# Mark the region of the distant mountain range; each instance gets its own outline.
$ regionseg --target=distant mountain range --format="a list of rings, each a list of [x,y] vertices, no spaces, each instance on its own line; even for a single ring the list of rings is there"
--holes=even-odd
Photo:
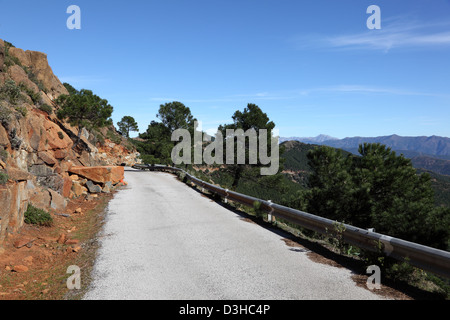
[[[326,135],[320,135],[313,138],[292,137],[288,138],[280,138],[280,143],[287,141],[298,141],[309,144],[325,145],[345,150],[354,154],[358,154],[359,145],[363,143],[381,143],[391,148],[398,154],[402,154],[406,157],[411,159],[413,164],[417,168],[421,168],[433,171],[441,174],[450,175],[450,138],[445,137],[433,136],[404,137],[396,135],[373,137],[352,137],[341,139],[334,138]]]
[[[418,173],[426,172],[430,174],[432,186],[435,192],[436,205],[450,207],[450,160],[444,160],[423,156],[419,156],[412,159],[413,166],[416,168]],[[284,161],[283,164],[284,169],[283,173],[289,177],[293,181],[307,188],[309,175],[312,173],[308,163],[307,153],[311,150],[317,148],[317,144],[307,144],[294,140],[284,141],[281,145],[285,147],[285,151],[282,155]],[[447,175],[440,173],[441,172],[448,172]],[[343,151],[345,155],[348,151]]]
[[[321,134],[316,137],[302,137],[304,138],[296,137],[290,137],[286,138],[284,137],[280,137],[280,143],[282,143],[286,141],[298,141],[309,144],[320,144],[326,141],[331,141],[340,140],[337,138],[335,138],[327,135]]]

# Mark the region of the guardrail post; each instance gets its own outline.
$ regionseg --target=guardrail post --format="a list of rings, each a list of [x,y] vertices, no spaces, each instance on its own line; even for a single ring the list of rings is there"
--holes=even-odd
[[[272,206],[272,201],[270,200],[268,200],[269,207],[271,208],[270,212],[268,214],[268,222],[271,223],[273,222],[273,218],[274,218],[272,214],[273,214],[274,210]]]
[[[228,202],[228,194],[229,196],[228,191],[230,190],[226,189],[225,192],[226,190],[226,195],[224,199],[224,203],[227,204]]]

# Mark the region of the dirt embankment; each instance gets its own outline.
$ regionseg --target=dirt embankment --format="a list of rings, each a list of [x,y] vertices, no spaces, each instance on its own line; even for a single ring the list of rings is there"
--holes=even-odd
[[[113,193],[97,195],[90,201],[80,198],[70,200],[64,212],[52,214],[53,224],[49,227],[41,227],[25,224],[19,232],[8,238],[4,244],[5,251],[0,257],[0,300],[38,300],[43,299],[48,300],[79,299],[88,288],[90,272],[93,264],[97,247],[96,235],[101,227],[106,206]],[[67,281],[73,273],[67,273],[68,267],[74,265],[80,268],[81,289],[68,290]]]

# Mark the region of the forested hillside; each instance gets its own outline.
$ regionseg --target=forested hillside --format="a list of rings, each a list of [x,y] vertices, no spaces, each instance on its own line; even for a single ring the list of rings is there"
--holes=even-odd
[[[311,168],[308,164],[308,159],[307,155],[309,151],[319,147],[318,145],[305,144],[297,141],[288,141],[281,144],[285,147],[285,151],[282,156],[284,159],[284,173],[290,177],[293,180],[307,187],[308,178],[311,172]],[[437,206],[443,206],[450,207],[450,176],[424,169],[417,169],[418,174],[427,172],[431,177],[431,181],[432,187],[435,193],[435,202]],[[349,155],[351,153],[343,150],[343,154]],[[416,168],[414,159],[412,159],[412,163]]]

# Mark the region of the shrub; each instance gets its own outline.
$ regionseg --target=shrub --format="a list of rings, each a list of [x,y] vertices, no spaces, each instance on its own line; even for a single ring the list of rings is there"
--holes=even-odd
[[[11,112],[8,108],[0,104],[0,123],[6,123],[10,120]]]
[[[50,113],[51,115],[53,111],[52,107],[46,104],[44,104],[40,106],[39,109],[45,112],[50,115]],[[61,139],[63,139],[62,137]],[[59,136],[59,133],[58,134]]]
[[[14,46],[13,44],[7,41],[4,41],[5,46],[4,47],[4,64],[8,67],[9,67],[15,64],[20,65],[21,65],[19,60],[15,57],[14,57],[9,54],[9,49]]]
[[[48,91],[42,82],[43,81],[38,80],[37,76],[35,74],[31,69],[27,67],[23,67],[24,70],[27,74],[29,79],[33,82],[38,86],[39,90],[44,92],[47,93]]]
[[[9,153],[3,148],[5,147],[0,146],[0,158],[2,161],[6,161],[6,158],[7,160]]]
[[[42,226],[51,226],[53,222],[51,215],[47,212],[41,209],[39,209],[30,204],[27,209],[27,210],[24,215],[24,222],[28,224],[30,224]]]
[[[116,144],[121,144],[122,140],[121,136],[115,133],[111,130],[108,130],[106,135],[108,139],[109,139]]]
[[[40,92],[35,93],[32,89],[28,88],[24,83],[20,83],[19,86],[19,88],[27,94],[32,100],[35,105],[38,104],[42,103],[42,98]]]
[[[93,129],[91,133],[90,137],[92,140],[92,142],[95,146],[98,142],[100,145],[104,145],[105,141],[103,134],[95,129]]]
[[[0,172],[0,185],[3,185],[7,183],[5,182],[7,182],[9,178],[7,174],[3,172]]]
[[[253,205],[253,209],[252,211],[254,212],[255,216],[261,218],[263,215],[263,210],[261,209],[261,205],[262,203],[258,201],[254,201]]]
[[[9,99],[9,100],[12,104],[16,104],[21,95],[21,91],[20,89],[13,80],[7,80],[4,85],[0,90],[0,94],[4,96]]]
[[[17,106],[15,109],[24,117],[26,117],[28,112],[27,108],[23,106]]]

